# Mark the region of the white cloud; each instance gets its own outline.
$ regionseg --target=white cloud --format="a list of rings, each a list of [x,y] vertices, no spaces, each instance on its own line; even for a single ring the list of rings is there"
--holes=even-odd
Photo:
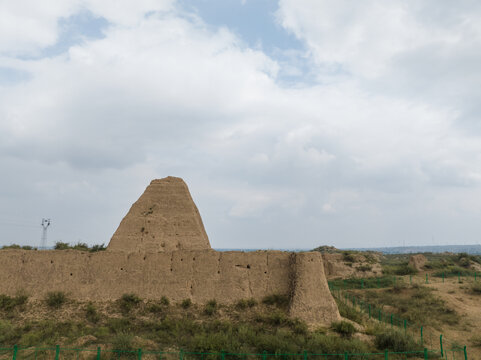
[[[32,203],[29,216],[49,211],[71,226],[61,208],[79,202],[74,214],[85,216],[82,224],[96,223],[91,233],[78,226],[80,236],[85,239],[100,233],[105,242],[117,223],[152,177],[176,175],[186,178],[197,200],[216,246],[232,246],[247,234],[260,234],[251,242],[257,246],[268,246],[276,238],[277,247],[292,246],[291,236],[296,236],[296,247],[313,247],[328,237],[337,239],[343,247],[355,244],[351,240],[363,235],[382,243],[389,231],[403,233],[399,218],[409,219],[427,212],[433,222],[448,215],[434,211],[431,204],[450,208],[454,214],[475,214],[473,199],[479,192],[481,180],[481,141],[476,134],[467,135],[459,123],[467,109],[458,101],[437,102],[433,84],[427,97],[406,96],[407,85],[401,83],[401,72],[409,84],[419,84],[419,62],[409,69],[402,58],[414,59],[419,49],[437,42],[450,51],[478,42],[474,14],[447,24],[445,16],[423,20],[423,7],[412,2],[381,4],[369,1],[362,6],[348,2],[299,1],[282,0],[277,14],[281,24],[306,42],[315,64],[310,70],[324,80],[328,68],[329,81],[290,87],[279,84],[280,65],[260,50],[250,48],[227,28],[212,28],[172,2],[95,2],[52,3],[48,14],[31,9],[41,31],[32,26],[16,36],[17,43],[0,42],[4,54],[33,53],[57,40],[57,20],[83,8],[110,21],[102,39],[88,39],[53,58],[22,60],[5,54],[0,62],[33,74],[29,81],[0,89],[0,161],[19,181],[1,180],[7,194],[25,191],[25,198],[3,195],[0,210]],[[18,9],[8,10],[11,21],[29,24]],[[467,82],[453,70],[449,81],[461,89]],[[46,201],[43,194],[50,194],[58,203]],[[448,64],[456,64],[451,55],[445,57]],[[466,42],[466,32],[472,32],[471,42]],[[430,75],[420,82],[429,83],[434,75]],[[232,225],[232,232],[219,223]],[[384,86],[395,81],[392,89]]]

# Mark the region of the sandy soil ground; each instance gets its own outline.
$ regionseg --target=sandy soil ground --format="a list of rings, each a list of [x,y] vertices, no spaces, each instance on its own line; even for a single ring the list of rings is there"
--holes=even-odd
[[[475,335],[481,336],[481,295],[475,295],[470,290],[473,280],[464,280],[459,284],[457,278],[453,279],[449,278],[444,283],[440,282],[432,283],[426,285],[436,290],[436,294],[446,302],[446,304],[455,309],[460,314],[460,324],[453,326],[444,326],[442,330],[444,334],[445,340],[448,343],[466,344],[468,352],[468,359],[478,360],[481,359],[481,347],[475,347],[471,339]]]

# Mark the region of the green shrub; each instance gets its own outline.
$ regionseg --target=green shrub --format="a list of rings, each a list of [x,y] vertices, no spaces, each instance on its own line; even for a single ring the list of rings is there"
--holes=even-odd
[[[251,308],[257,305],[257,301],[253,298],[249,298],[249,299],[239,299],[235,305],[237,309],[242,310],[247,308]]]
[[[165,306],[168,306],[170,303],[169,299],[165,296],[162,296],[160,300],[160,303]]]
[[[204,314],[211,316],[216,313],[217,309],[217,303],[215,299],[211,300],[205,305],[204,310]]]
[[[355,268],[359,271],[364,272],[370,271],[372,270],[372,266],[368,264],[362,264]]]
[[[17,249],[21,249],[22,247],[20,245],[16,244],[13,244],[9,245],[5,245],[1,248],[7,250],[11,249],[15,250]]]
[[[420,345],[410,336],[401,331],[392,329],[387,329],[384,331],[376,334],[375,340],[375,344],[378,349],[383,350],[387,350],[395,352],[414,351],[422,351],[422,346]]]
[[[181,303],[181,307],[185,309],[189,308],[192,304],[192,302],[190,298],[188,298],[184,299]]]
[[[348,319],[360,324],[364,323],[363,322],[363,315],[355,309],[352,307],[337,299],[335,299],[341,316]]]
[[[93,245],[90,249],[89,251],[92,252],[97,252],[106,250],[106,246],[105,248],[104,244],[99,244],[101,245],[96,244],[98,245]]]
[[[56,250],[64,250],[71,249],[71,245],[70,247],[69,243],[60,242],[56,242],[54,248]]]
[[[74,250],[84,251],[88,251],[90,250],[88,245],[85,243],[78,242],[78,243],[71,248]]]
[[[471,291],[475,294],[477,295],[481,295],[481,283],[479,282],[475,282],[471,287]]]
[[[136,294],[132,293],[126,293],[128,294],[123,294],[119,301],[120,308],[123,313],[127,313],[129,312],[142,301]]]
[[[13,309],[17,306],[25,304],[28,300],[28,295],[27,295],[23,293],[19,293],[17,296],[13,297],[7,296],[9,295],[0,294],[0,310],[9,311]]]
[[[117,355],[114,357],[121,358],[136,358],[137,356],[134,346],[133,339],[135,338],[129,333],[119,333],[113,338],[112,343],[113,352]]]
[[[149,304],[148,310],[149,312],[154,313],[161,313],[163,310],[163,306],[159,304],[155,303],[150,305]]]
[[[49,307],[58,309],[59,308],[67,301],[67,297],[65,293],[61,291],[54,291],[52,292],[48,292],[45,299],[47,304]]]
[[[476,334],[470,338],[471,343],[476,347],[481,347],[481,334]]]
[[[356,260],[355,256],[351,253],[347,252],[343,252],[343,261],[346,262],[354,263]]]
[[[353,334],[357,332],[356,329],[352,323],[345,321],[337,321],[339,322],[334,322],[331,324],[331,328],[342,336],[348,338],[352,337]]]
[[[86,319],[91,322],[93,323],[97,323],[100,319],[100,316],[97,311],[95,307],[92,302],[89,302],[86,307],[85,309],[86,315]]]
[[[267,305],[274,305],[280,307],[287,307],[289,303],[289,298],[287,295],[281,294],[272,294],[265,296],[262,300],[262,302]]]

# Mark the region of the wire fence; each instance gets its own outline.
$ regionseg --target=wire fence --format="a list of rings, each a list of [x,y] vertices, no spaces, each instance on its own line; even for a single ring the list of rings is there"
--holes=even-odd
[[[480,273],[476,272],[471,273],[461,272],[448,272],[441,271],[430,274],[397,276],[387,276],[363,278],[353,278],[328,280],[329,288],[348,290],[346,289],[363,289],[388,288],[403,284],[419,284],[442,283],[454,280],[456,282],[461,283],[465,281],[471,281],[481,283],[480,278]]]
[[[345,305],[349,306],[355,310],[365,315],[368,319],[385,325],[391,328],[395,328],[412,337],[420,346],[430,349],[438,348],[441,355],[441,359],[468,359],[467,354],[467,347],[448,340],[441,334],[438,335],[434,334],[432,329],[421,326],[419,327],[400,317],[393,313],[385,313],[382,308],[366,302],[345,290],[336,288],[330,283],[330,289],[333,296]]]
[[[373,353],[339,353],[335,354],[302,352],[297,354],[285,353],[241,353],[217,352],[191,352],[181,350],[177,352],[170,352],[147,350],[141,348],[134,350],[117,350],[107,349],[99,347],[90,349],[82,348],[66,348],[58,346],[53,347],[41,348],[23,348],[16,346],[9,348],[0,348],[0,359],[10,359],[14,360],[27,359],[37,359],[41,360],[52,359],[58,360],[77,359],[135,359],[139,360],[143,359],[148,360],[152,359],[165,360],[394,360],[417,359],[463,359],[463,357],[449,356],[447,352],[442,352],[431,350],[427,348],[418,351],[392,352],[388,351]],[[464,359],[467,359],[466,352],[464,352]]]

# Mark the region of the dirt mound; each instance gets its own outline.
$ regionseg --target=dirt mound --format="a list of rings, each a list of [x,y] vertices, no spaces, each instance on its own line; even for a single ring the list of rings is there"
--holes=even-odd
[[[177,250],[194,250],[211,249],[208,237],[205,230],[198,210],[193,201],[187,186],[181,178],[169,177],[163,179],[153,180],[139,199],[134,203],[114,234],[107,248],[110,251],[119,251],[128,253],[135,252],[169,252]]]
[[[378,276],[378,275],[382,274],[382,269],[377,254],[368,253],[370,254],[335,253],[323,253],[322,256],[324,264],[324,272],[327,279],[344,278],[354,277],[358,278]]]
[[[427,261],[427,259],[424,255],[420,254],[410,255],[409,265],[419,271],[423,270],[423,268]]]

